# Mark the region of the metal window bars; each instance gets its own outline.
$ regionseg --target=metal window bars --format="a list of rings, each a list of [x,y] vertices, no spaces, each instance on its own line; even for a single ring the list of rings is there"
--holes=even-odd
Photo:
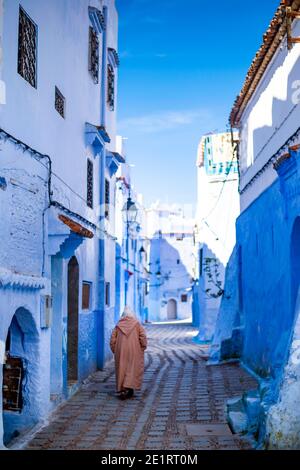
[[[112,112],[114,110],[115,102],[115,74],[112,65],[108,64],[107,73],[107,100],[109,107],[109,108]]]
[[[65,118],[65,98],[57,87],[55,87],[55,108],[60,115],[64,118]]]
[[[89,70],[92,76],[94,83],[97,84],[99,83],[99,40],[98,35],[94,28],[90,26],[89,29]]]
[[[93,164],[91,160],[89,158],[87,161],[87,203],[88,207],[93,208]]]
[[[18,72],[32,87],[37,88],[37,27],[21,7],[20,6],[19,13],[19,21],[18,44]]]

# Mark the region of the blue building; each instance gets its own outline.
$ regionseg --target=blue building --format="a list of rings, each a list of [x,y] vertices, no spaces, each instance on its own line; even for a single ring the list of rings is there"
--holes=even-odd
[[[299,329],[300,235],[299,160],[300,154],[299,101],[300,44],[295,43],[294,38],[300,37],[300,23],[291,8],[299,15],[300,2],[285,1],[280,4],[248,73],[243,87],[235,103],[230,117],[231,125],[239,130],[240,140],[238,147],[238,154],[240,178],[239,186],[241,214],[237,220],[237,244],[228,266],[225,286],[230,298],[224,298],[221,307],[212,352],[212,359],[224,360],[240,357],[244,365],[259,379],[260,390],[238,402],[229,404],[229,417],[234,417],[237,410],[246,416],[246,430],[251,431],[257,437],[260,444],[270,448],[291,449],[300,448],[300,406]]]
[[[117,321],[124,310],[125,304],[131,307],[134,311],[139,319],[143,322],[147,320],[148,316],[149,270],[149,247],[150,243],[147,237],[147,213],[143,205],[142,196],[136,192],[133,186],[131,178],[130,166],[127,161],[119,167],[117,175],[116,206],[116,235],[117,239],[116,260],[116,297],[115,320]],[[118,140],[122,138],[118,135]]]
[[[3,410],[0,419],[0,443],[8,443],[12,437],[40,421],[59,403],[75,391],[83,379],[111,358],[108,344],[110,333],[115,321],[115,196],[116,173],[123,159],[116,151],[115,133],[118,59],[117,48],[118,21],[114,0],[56,0],[48,2],[1,0],[0,10],[3,14],[0,26],[3,56],[0,68],[1,105],[0,110],[0,146],[1,154],[0,177],[0,361],[0,381],[3,391],[0,395],[0,406]]]

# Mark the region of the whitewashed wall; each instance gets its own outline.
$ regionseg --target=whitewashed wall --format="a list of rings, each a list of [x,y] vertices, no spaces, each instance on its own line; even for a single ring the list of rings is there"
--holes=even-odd
[[[241,177],[240,186],[242,190],[251,179],[277,151],[298,128],[300,120],[299,94],[300,84],[299,80],[300,72],[300,44],[296,44],[289,52],[284,38],[281,46],[277,51],[262,78],[242,116],[240,128],[240,155]],[[241,195],[241,211],[245,210],[261,193],[275,181],[277,175],[271,164],[262,176],[256,180],[252,186]],[[296,20],[293,24],[293,37],[300,37],[300,22]]]

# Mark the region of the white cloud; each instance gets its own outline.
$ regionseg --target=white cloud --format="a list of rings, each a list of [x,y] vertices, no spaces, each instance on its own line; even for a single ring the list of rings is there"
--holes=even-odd
[[[148,134],[161,132],[174,129],[191,124],[197,120],[203,123],[208,117],[208,113],[203,110],[182,110],[180,111],[164,111],[157,113],[137,117],[133,117],[124,119],[119,122],[119,128],[122,133],[126,132],[131,129],[134,129],[136,133],[144,134]]]
[[[167,54],[163,53],[157,53],[156,52],[155,57],[160,58],[162,59],[167,57]]]
[[[162,23],[162,19],[157,17],[150,16],[146,16],[141,19],[142,22],[147,24],[151,24],[155,25],[156,24],[160,24]]]
[[[119,53],[120,58],[123,59],[137,59],[135,60],[142,59],[151,59],[155,58],[162,59],[167,58],[167,54],[159,52],[155,53],[141,54],[133,53],[132,51],[128,50],[121,50]]]

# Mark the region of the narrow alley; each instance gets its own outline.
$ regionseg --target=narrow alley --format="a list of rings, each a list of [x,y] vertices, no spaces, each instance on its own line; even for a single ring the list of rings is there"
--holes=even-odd
[[[250,444],[241,437],[232,434],[226,422],[224,410],[226,399],[241,395],[242,392],[256,388],[257,384],[238,364],[231,364],[206,367],[206,345],[200,348],[192,340],[198,331],[188,324],[174,322],[167,324],[155,324],[146,326],[149,344],[145,359],[145,378],[143,388],[132,400],[120,401],[115,394],[114,364],[110,363],[103,371],[96,372],[77,394],[56,411],[49,425],[43,428],[32,437],[31,441],[23,444],[23,448],[34,450],[49,449],[80,449],[105,450],[158,449],[195,449],[199,450],[224,449],[251,449]]]
[[[120,450],[129,454],[185,454],[205,450],[251,450],[250,456],[273,450],[300,450],[300,0],[253,0],[251,4],[237,0],[209,2],[191,0],[97,0],[0,0],[0,463],[3,455],[23,454],[22,450],[97,450],[96,459]],[[39,452],[24,452],[31,457]]]

